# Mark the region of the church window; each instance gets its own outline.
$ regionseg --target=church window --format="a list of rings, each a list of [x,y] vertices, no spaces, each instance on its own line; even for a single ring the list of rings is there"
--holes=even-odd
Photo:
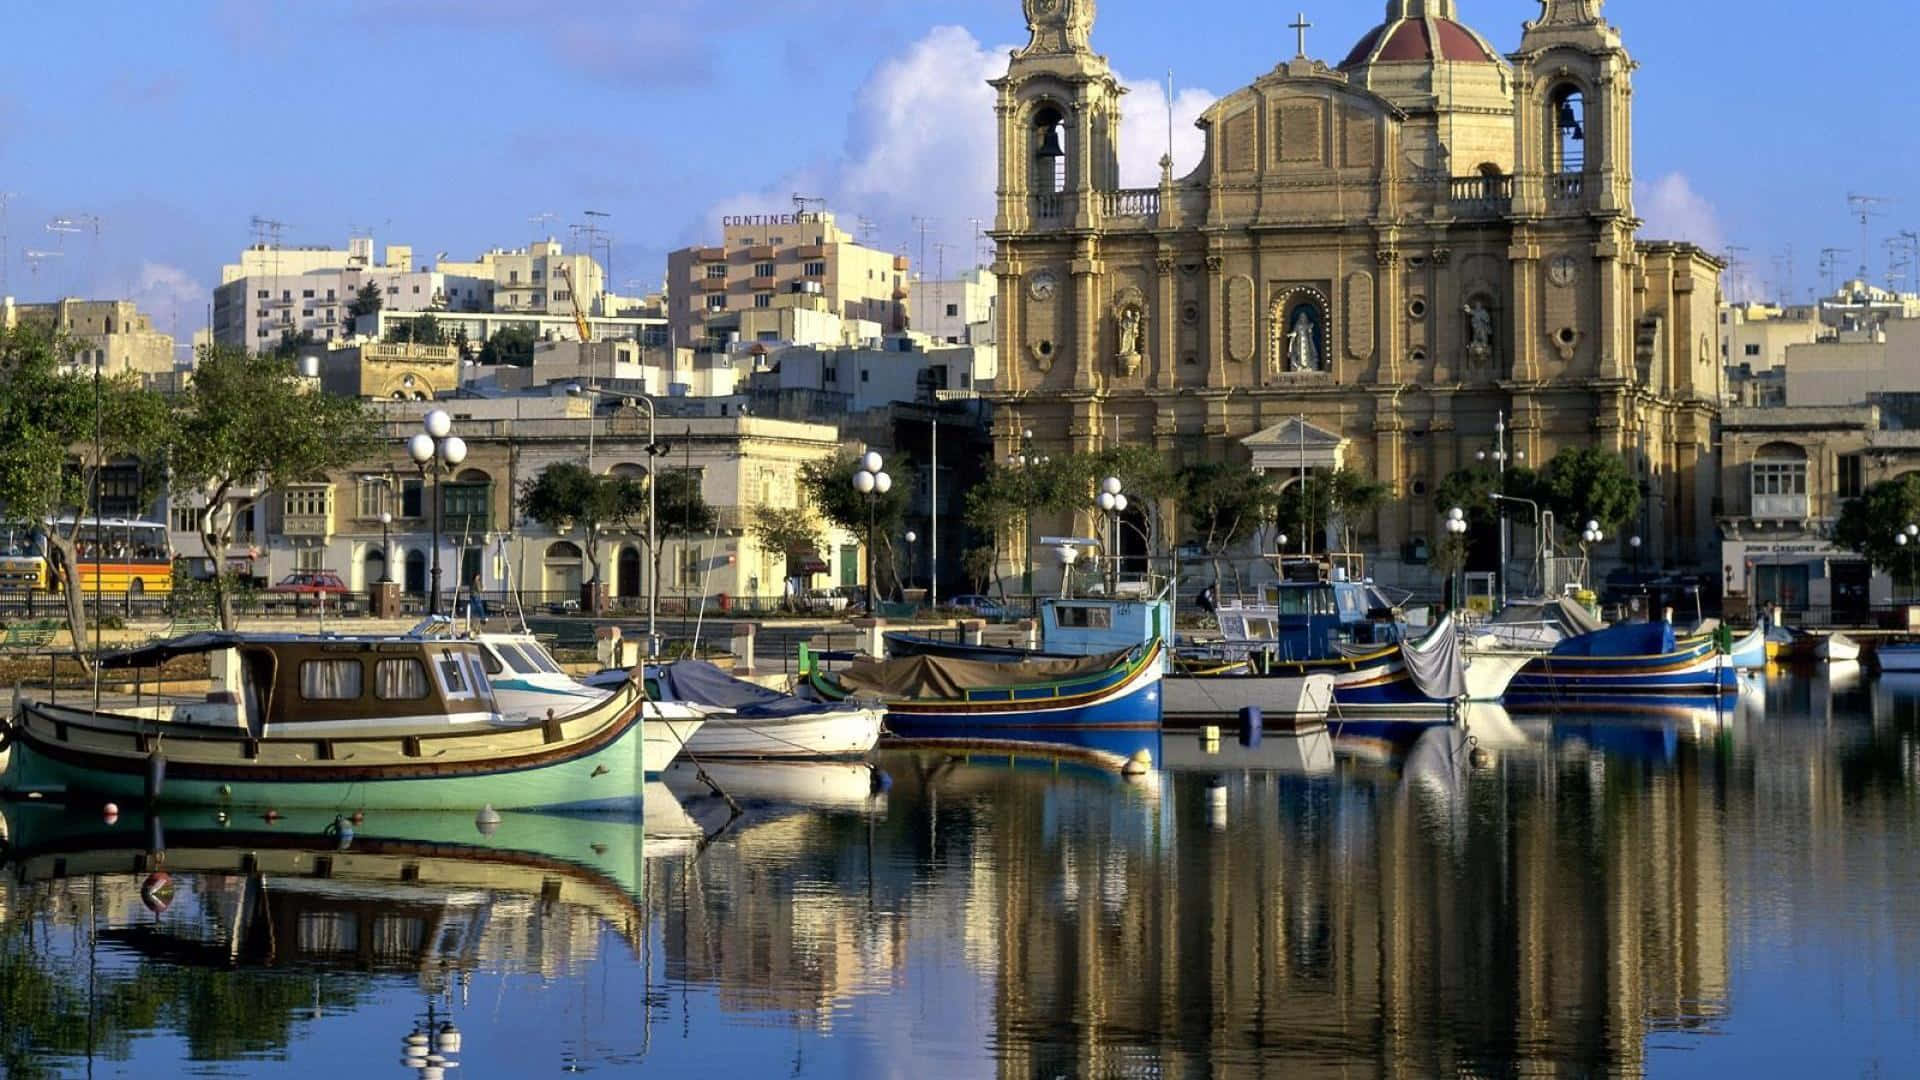
[[[1067,131],[1063,116],[1058,108],[1047,104],[1035,113],[1033,137],[1034,155],[1032,188],[1036,194],[1058,194],[1067,191]]]
[[[1583,171],[1585,163],[1585,98],[1577,88],[1564,85],[1551,96],[1553,135],[1551,159],[1553,172],[1565,173]]]

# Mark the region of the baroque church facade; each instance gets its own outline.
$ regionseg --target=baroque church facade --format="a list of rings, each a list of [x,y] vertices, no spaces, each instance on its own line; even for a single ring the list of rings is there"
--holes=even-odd
[[[1546,0],[1507,56],[1459,20],[1455,0],[1388,0],[1385,19],[1333,65],[1300,53],[1204,112],[1205,157],[1182,178],[1165,158],[1157,188],[1118,187],[1121,84],[1093,46],[1094,0],[1023,0],[1031,39],[994,83],[1000,152],[995,229],[1002,369],[994,394],[996,450],[1008,458],[1031,430],[1035,452],[1150,444],[1176,464],[1234,460],[1291,477],[1299,468],[1352,468],[1385,484],[1391,496],[1358,530],[1381,581],[1423,584],[1448,511],[1433,495],[1444,477],[1505,445],[1513,464],[1543,465],[1564,447],[1599,446],[1623,456],[1644,485],[1642,532],[1653,565],[1694,566],[1712,557],[1714,432],[1721,375],[1715,340],[1721,262],[1693,245],[1641,239],[1632,201],[1632,60],[1595,0]],[[1515,537],[1532,534],[1523,511]]]

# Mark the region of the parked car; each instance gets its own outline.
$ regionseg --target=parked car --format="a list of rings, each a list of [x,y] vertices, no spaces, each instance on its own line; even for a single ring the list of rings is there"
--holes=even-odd
[[[335,572],[328,571],[298,571],[288,575],[279,582],[267,589],[268,593],[283,596],[291,595],[297,598],[332,597],[342,596],[351,591]]]
[[[963,594],[949,599],[946,603],[948,607],[964,610],[976,616],[991,620],[1002,620],[1008,617],[1007,609],[1000,603],[987,596],[976,594]]]

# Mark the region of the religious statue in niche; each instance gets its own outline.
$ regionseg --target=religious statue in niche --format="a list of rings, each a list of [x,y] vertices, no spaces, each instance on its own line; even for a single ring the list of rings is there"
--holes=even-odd
[[[1494,322],[1492,313],[1484,300],[1477,298],[1468,303],[1463,310],[1467,317],[1469,337],[1468,355],[1477,361],[1485,362],[1492,357],[1494,342]]]
[[[1114,343],[1115,369],[1121,377],[1136,375],[1140,368],[1145,338],[1144,298],[1138,289],[1129,287],[1122,290],[1115,299],[1111,312],[1114,323]]]
[[[1303,302],[1293,308],[1286,335],[1285,370],[1293,372],[1311,372],[1321,370],[1323,353],[1318,313],[1312,304]]]

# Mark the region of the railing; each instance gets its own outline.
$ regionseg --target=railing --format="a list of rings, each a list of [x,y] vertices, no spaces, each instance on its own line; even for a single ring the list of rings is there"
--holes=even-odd
[[[1056,221],[1064,217],[1065,198],[1058,194],[1035,195],[1033,202],[1033,215],[1036,220],[1045,221]]]
[[[316,537],[329,538],[332,534],[332,519],[330,514],[305,515],[301,514],[286,514],[283,520],[282,534],[291,537]]]
[[[1767,495],[1753,494],[1751,498],[1751,512],[1748,516],[1754,519],[1767,520],[1804,520],[1810,516],[1810,497],[1804,494],[1792,495]]]
[[[1549,200],[1555,202],[1573,202],[1582,198],[1584,191],[1584,173],[1576,172],[1567,172],[1549,175],[1547,188]]]
[[[1102,194],[1102,211],[1104,216],[1111,218],[1142,218],[1157,217],[1162,206],[1159,189],[1125,189]]]
[[[1510,209],[1513,192],[1513,180],[1510,175],[1455,178],[1450,181],[1449,196],[1453,210],[1460,216],[1493,216],[1506,213]]]

